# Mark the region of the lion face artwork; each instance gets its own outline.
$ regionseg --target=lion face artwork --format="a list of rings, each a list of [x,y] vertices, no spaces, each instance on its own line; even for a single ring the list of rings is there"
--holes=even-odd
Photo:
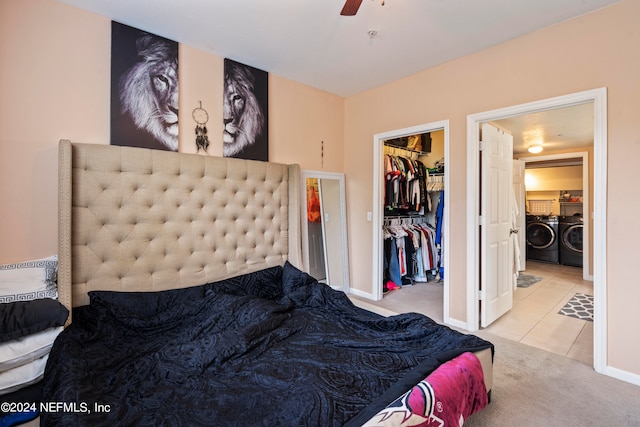
[[[257,160],[268,160],[266,126],[266,111],[261,104],[257,93],[258,89],[257,78],[261,77],[260,73],[264,74],[264,82],[260,82],[262,90],[266,92],[263,86],[266,86],[266,73],[238,63],[225,58],[224,98],[223,107],[223,122],[224,126],[223,143],[223,156],[228,157],[239,157]]]
[[[120,140],[114,141],[114,131],[112,123],[112,144],[141,146],[149,148],[158,148],[174,151],[178,151],[178,66],[177,43],[118,24],[126,30],[136,31],[135,38],[135,61],[119,75],[117,82],[117,94],[112,94],[112,98],[116,95],[119,102],[119,113],[129,126],[128,133],[116,131],[115,133]]]

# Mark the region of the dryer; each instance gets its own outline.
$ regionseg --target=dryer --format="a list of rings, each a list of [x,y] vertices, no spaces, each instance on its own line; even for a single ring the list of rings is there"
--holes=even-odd
[[[559,231],[560,245],[559,249],[560,259],[560,263],[566,265],[579,267],[583,267],[583,217],[575,215],[573,216],[561,216],[559,220]]]
[[[557,216],[527,215],[526,237],[527,245],[526,251],[527,259],[548,262],[559,264],[559,233],[558,235],[559,220]]]

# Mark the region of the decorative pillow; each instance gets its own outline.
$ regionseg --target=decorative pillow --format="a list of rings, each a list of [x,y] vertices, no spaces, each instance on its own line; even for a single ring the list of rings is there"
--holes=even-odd
[[[63,326],[69,314],[69,310],[56,300],[46,298],[32,301],[21,301],[4,304],[0,304],[0,343],[17,339],[33,333],[40,332],[53,327]]]
[[[17,367],[5,372],[0,373],[0,395],[7,394],[34,383],[43,378],[46,363],[49,355],[48,355],[21,366]]]
[[[57,256],[51,256],[51,257],[14,264],[0,265],[0,303],[7,303],[17,301],[26,301],[44,298],[57,298]]]
[[[61,326],[52,328],[14,340],[0,344],[0,373],[6,371],[33,361],[49,353],[54,341],[58,335],[64,328]]]

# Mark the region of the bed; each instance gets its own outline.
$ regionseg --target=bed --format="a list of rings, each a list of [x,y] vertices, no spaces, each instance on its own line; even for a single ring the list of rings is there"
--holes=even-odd
[[[56,404],[41,411],[41,425],[163,425],[316,426],[455,425],[488,404],[494,345],[475,336],[459,333],[415,313],[386,317],[356,307],[344,293],[319,283],[301,270],[299,166],[116,146],[59,142],[59,218],[58,299],[72,311],[65,330],[57,337],[48,359],[43,386],[43,401]]]

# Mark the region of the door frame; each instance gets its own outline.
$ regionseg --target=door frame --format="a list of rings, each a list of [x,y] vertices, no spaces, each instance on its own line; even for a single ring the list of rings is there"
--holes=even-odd
[[[594,196],[592,216],[594,220],[593,244],[594,322],[594,369],[600,373],[607,374],[607,303],[606,293],[607,283],[606,267],[607,263],[606,233],[607,193],[607,88],[603,87],[595,89],[494,110],[467,115],[467,325],[466,330],[477,331],[479,326],[479,300],[478,296],[479,282],[479,196],[480,187],[479,180],[479,146],[480,136],[479,125],[483,122],[508,118],[514,116],[587,103],[593,103],[594,111]]]
[[[588,212],[588,208],[590,204],[590,199],[589,195],[590,191],[589,178],[589,152],[573,152],[571,153],[554,154],[542,156],[530,156],[520,157],[517,159],[525,162],[525,164],[553,160],[581,158],[582,162],[583,203],[583,212]],[[593,281],[593,275],[589,275],[590,267],[590,247],[591,235],[588,222],[590,217],[587,215],[587,222],[583,236],[584,241],[583,248],[583,280]]]
[[[373,223],[373,265],[378,267],[373,269],[373,296],[376,301],[382,300],[383,295],[382,287],[383,271],[383,255],[382,230],[384,211],[383,203],[384,181],[384,140],[440,130],[444,130],[444,153],[445,161],[450,158],[449,127],[449,119],[376,134],[373,137],[373,155],[374,159],[373,174],[373,204],[374,208]],[[443,214],[444,222],[444,247],[442,256],[444,263],[445,274],[443,286],[443,323],[450,323],[449,310],[449,272],[450,265],[449,246],[449,228],[450,220],[449,216],[450,196],[450,162],[448,162],[444,174],[445,185],[444,196],[444,210]]]

